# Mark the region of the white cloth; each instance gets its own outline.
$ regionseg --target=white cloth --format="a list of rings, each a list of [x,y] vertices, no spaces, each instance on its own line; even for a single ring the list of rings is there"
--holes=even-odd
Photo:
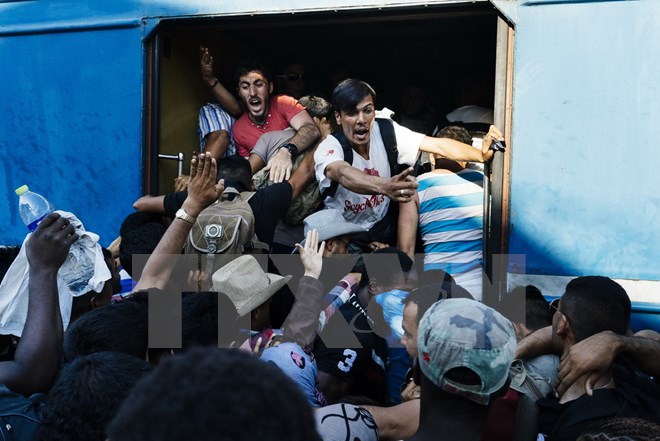
[[[28,233],[22,245],[19,254],[8,270],[0,285],[0,334],[21,336],[26,320],[28,308],[28,298],[29,266],[27,258],[25,245],[32,233]],[[84,226],[72,213],[61,211],[56,212],[68,219],[75,228],[77,233],[80,237],[76,243],[81,246],[94,263],[94,272],[86,287],[90,288],[80,294],[84,294],[92,290],[100,292],[105,282],[110,279],[111,275],[104,258],[101,246],[98,244],[99,236],[94,233],[85,231]],[[68,326],[72,307],[73,295],[62,275],[58,272],[57,278],[60,308],[64,330]]]
[[[325,208],[337,209],[341,211],[346,220],[359,225],[368,230],[386,215],[390,200],[384,195],[366,195],[353,192],[339,185],[334,197],[328,197],[324,199]],[[352,166],[367,174],[382,177],[391,177],[390,166],[378,122],[374,120],[370,135],[369,159],[367,160],[354,151]],[[340,143],[334,136],[327,136],[319,145],[314,156],[316,177],[321,192],[331,185],[331,180],[325,176],[326,167],[334,161],[344,161],[344,154]],[[393,122],[398,151],[398,163],[403,164],[414,164],[421,143],[425,135],[412,131]]]

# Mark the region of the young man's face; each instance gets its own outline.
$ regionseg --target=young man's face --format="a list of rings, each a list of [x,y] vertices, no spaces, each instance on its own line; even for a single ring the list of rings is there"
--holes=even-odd
[[[413,358],[417,356],[417,336],[418,332],[417,317],[418,307],[416,303],[410,301],[405,306],[403,312],[402,326],[404,331],[404,333],[400,341],[405,348],[410,357]]]
[[[269,99],[273,89],[273,86],[261,71],[252,71],[239,78],[238,91],[240,97],[245,104],[248,113],[252,121],[258,123],[264,123],[266,119],[269,106]]]
[[[369,148],[370,134],[375,116],[375,106],[371,95],[367,95],[357,104],[356,108],[350,111],[340,111],[335,113],[337,124],[341,126],[344,134],[351,145],[355,148],[365,147]]]

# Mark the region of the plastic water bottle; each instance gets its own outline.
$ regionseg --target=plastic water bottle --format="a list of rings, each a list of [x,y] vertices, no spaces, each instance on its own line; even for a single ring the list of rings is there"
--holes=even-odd
[[[42,219],[55,210],[50,202],[42,196],[29,190],[28,185],[24,185],[14,190],[19,197],[19,213],[22,220],[31,232],[34,232]]]
[[[93,275],[94,269],[94,263],[85,251],[83,245],[77,240],[70,248],[68,257],[60,269],[58,274],[63,277],[74,296],[83,294],[89,291],[88,282]],[[31,232],[35,231],[39,223],[49,214],[54,211],[54,207],[47,199],[40,195],[29,190],[28,185],[24,185],[15,190],[19,198],[19,213],[22,220]]]

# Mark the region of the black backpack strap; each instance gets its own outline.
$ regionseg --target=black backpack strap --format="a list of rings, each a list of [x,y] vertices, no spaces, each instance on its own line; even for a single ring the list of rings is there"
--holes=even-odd
[[[381,134],[386,151],[388,160],[390,167],[391,176],[395,176],[398,172],[399,165],[398,162],[398,151],[397,142],[394,130],[394,126],[391,120],[384,118],[376,118],[376,120],[379,124]]]
[[[343,151],[344,159],[349,165],[352,165],[353,159],[353,150],[343,132],[340,127],[339,130],[334,131],[330,136],[335,137],[339,142],[341,146]],[[333,197],[336,193],[339,184],[335,181],[332,181],[329,187],[325,189],[321,192],[321,200],[323,201],[327,197]]]

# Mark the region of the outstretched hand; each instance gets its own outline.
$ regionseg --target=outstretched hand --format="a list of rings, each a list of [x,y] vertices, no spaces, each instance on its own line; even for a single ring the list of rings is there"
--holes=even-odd
[[[213,58],[210,54],[208,47],[200,47],[201,57],[200,64],[200,68],[202,79],[211,87],[216,80],[213,71]]]
[[[293,159],[287,149],[280,148],[275,155],[272,156],[264,170],[266,171],[270,171],[270,180],[277,184],[289,179],[291,175]]]
[[[70,247],[79,237],[76,233],[74,227],[69,220],[56,213],[49,213],[39,224],[28,240],[26,246],[26,253],[31,269],[36,270],[58,270],[67,258]]]
[[[415,195],[418,184],[415,178],[409,175],[413,172],[413,167],[410,167],[397,175],[390,178],[389,182],[386,186],[384,194],[393,201],[402,203],[409,202],[413,197]]]
[[[325,240],[319,246],[318,242],[319,234],[317,230],[313,229],[307,232],[307,234],[304,247],[298,243],[294,245],[298,250],[300,254],[302,264],[303,264],[305,271],[304,275],[317,279],[318,279],[322,270],[322,260],[325,247]]]
[[[493,156],[496,149],[490,147],[493,145],[493,141],[497,140],[503,143],[504,137],[500,130],[495,126],[491,125],[488,132],[482,141],[482,153],[484,162],[491,160]],[[502,145],[502,149],[504,144],[499,144]],[[497,150],[499,151],[499,147]]]
[[[208,152],[192,158],[191,162],[190,179],[188,186],[188,196],[185,201],[183,207],[188,214],[195,217],[204,209],[217,200],[221,195],[224,190],[224,179],[216,183],[217,167],[215,159]]]

